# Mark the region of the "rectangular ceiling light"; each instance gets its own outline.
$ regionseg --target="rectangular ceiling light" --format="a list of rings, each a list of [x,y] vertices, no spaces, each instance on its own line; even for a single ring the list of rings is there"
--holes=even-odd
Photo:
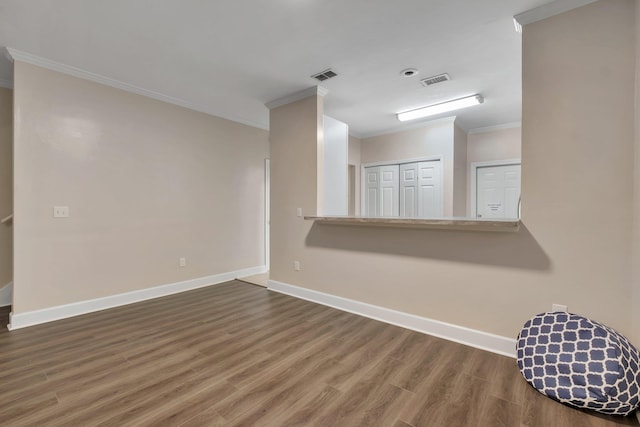
[[[472,106],[484,103],[484,100],[482,96],[478,94],[458,99],[413,110],[405,112],[399,113],[397,115],[398,120],[405,121],[417,119],[439,114]]]

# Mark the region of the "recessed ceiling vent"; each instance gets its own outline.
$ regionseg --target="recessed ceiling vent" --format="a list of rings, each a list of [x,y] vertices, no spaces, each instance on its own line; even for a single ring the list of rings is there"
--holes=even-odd
[[[439,83],[450,80],[450,78],[448,74],[444,73],[445,74],[442,74],[426,78],[421,80],[421,84],[426,87]]]
[[[319,81],[324,81],[334,77],[338,75],[331,69],[327,69],[327,70],[321,72],[311,76],[311,77],[316,79]]]

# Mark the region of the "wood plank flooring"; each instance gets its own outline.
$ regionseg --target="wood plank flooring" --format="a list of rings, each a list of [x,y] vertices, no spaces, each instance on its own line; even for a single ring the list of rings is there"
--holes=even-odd
[[[251,284],[258,285],[258,286],[267,287],[268,285],[269,276],[269,272],[265,272],[267,273],[263,273],[239,278],[237,280]]]
[[[548,399],[529,387],[520,375],[514,360],[279,294],[238,281],[11,332],[0,330],[0,425],[5,426],[425,426],[600,426],[637,425],[634,418],[605,417],[575,410]],[[0,309],[2,326],[8,318],[8,309]]]

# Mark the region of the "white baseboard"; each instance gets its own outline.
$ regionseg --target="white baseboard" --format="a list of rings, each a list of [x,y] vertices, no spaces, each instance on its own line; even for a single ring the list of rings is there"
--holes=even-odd
[[[229,281],[241,277],[266,272],[266,267],[259,266],[226,273],[218,274],[159,286],[100,298],[17,314],[11,313],[8,329],[13,330],[102,310],[174,294]]]
[[[256,275],[266,273],[268,270],[266,266],[256,266],[258,267],[254,267],[245,269],[238,271],[234,278],[238,278]]]
[[[0,307],[4,307],[12,305],[13,284],[14,283],[10,282],[8,284],[1,288],[0,289]]]
[[[419,332],[478,348],[484,350],[514,358],[516,357],[516,340],[514,339],[464,327],[406,313],[345,298],[295,286],[269,279],[268,286],[269,290],[281,293],[373,319]]]

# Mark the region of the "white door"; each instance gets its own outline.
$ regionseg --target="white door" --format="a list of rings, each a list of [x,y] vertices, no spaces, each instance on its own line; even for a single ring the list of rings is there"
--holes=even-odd
[[[270,159],[265,159],[265,267],[268,272],[270,268]]]
[[[378,166],[365,168],[365,216],[371,217],[392,216],[398,216],[399,208],[399,165],[390,165],[388,166]]]
[[[499,219],[504,218],[518,218],[518,206],[520,197],[521,173],[521,167],[518,163],[512,165],[508,165],[481,167],[476,168],[476,185],[477,189],[476,204],[477,218]]]
[[[389,217],[397,217],[399,214],[399,165],[389,165],[387,166],[380,166],[380,216]]]
[[[443,216],[443,194],[441,180],[442,175],[441,170],[441,161],[428,161],[417,163],[418,177],[418,206],[417,213],[419,218],[438,218]]]
[[[418,163],[400,164],[400,217],[413,218],[418,216],[417,210],[418,206]]]
[[[400,164],[400,217],[426,218],[437,218],[443,216],[443,199],[442,185],[441,164],[439,160],[421,162]]]
[[[365,198],[364,215],[368,217],[375,217],[379,216],[379,197],[378,197],[380,178],[380,167],[367,167],[365,170]]]

